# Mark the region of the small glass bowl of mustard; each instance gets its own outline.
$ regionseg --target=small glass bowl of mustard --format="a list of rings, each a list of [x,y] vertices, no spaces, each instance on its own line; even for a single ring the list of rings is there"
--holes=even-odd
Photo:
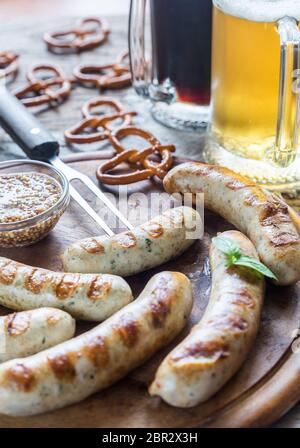
[[[69,184],[65,175],[47,163],[21,159],[0,162],[0,247],[19,247],[31,245],[45,237],[55,226],[66,209],[70,201]]]

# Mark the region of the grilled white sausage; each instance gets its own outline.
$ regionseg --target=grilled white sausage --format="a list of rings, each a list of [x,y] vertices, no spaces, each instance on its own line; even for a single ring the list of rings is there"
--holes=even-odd
[[[63,254],[63,261],[64,269],[70,272],[96,272],[109,273],[124,276],[132,275],[154,267],[166,262],[171,259],[178,256],[188,248],[195,240],[187,238],[187,232],[192,230],[196,223],[202,222],[198,213],[190,207],[179,207],[170,210],[131,231],[124,232],[109,238],[105,236],[90,238],[77,242],[69,247]]]
[[[164,179],[164,186],[167,192],[194,193],[203,192],[205,206],[222,216],[250,238],[256,248],[262,262],[270,268],[278,277],[278,284],[287,285],[297,282],[300,278],[300,219],[294,211],[282,200],[270,192],[261,188],[250,180],[237,174],[226,168],[195,162],[189,162],[180,165],[171,170]]]
[[[188,336],[167,356],[159,367],[154,381],[150,387],[149,391],[151,395],[158,395],[169,404],[179,407],[191,407],[205,401],[213,395],[233,376],[245,359],[255,339],[259,325],[264,293],[264,280],[247,268],[242,268],[235,266],[227,269],[225,256],[212,244],[210,250],[210,261],[212,273],[212,286],[210,298],[206,311],[199,324],[195,325]],[[231,239],[241,248],[241,254],[257,258],[257,254],[254,247],[248,238],[236,231],[229,231],[221,234]]]
[[[75,332],[75,321],[70,315],[63,311],[52,308],[42,308],[34,310],[10,314],[6,316],[0,317],[0,363],[12,359],[32,355],[67,340],[73,337]]]
[[[139,298],[90,331],[62,344],[27,358],[10,361],[0,365],[0,413],[14,416],[21,415],[30,415],[45,412],[78,402],[95,392],[108,387],[136,367],[144,362],[158,350],[172,340],[183,328],[190,313],[192,305],[192,295],[190,281],[182,273],[164,272],[154,276],[148,283]]]
[[[80,319],[98,321],[103,321],[132,300],[132,294],[129,285],[120,277],[104,274],[95,275],[54,272],[39,268],[33,268],[0,256],[0,304],[14,310],[26,310],[49,306],[67,311],[73,316]]]

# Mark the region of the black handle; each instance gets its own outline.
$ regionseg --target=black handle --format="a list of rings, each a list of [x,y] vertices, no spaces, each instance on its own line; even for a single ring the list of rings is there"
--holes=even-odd
[[[3,86],[0,86],[0,124],[3,128],[21,148],[29,158],[37,160],[48,161],[53,157],[59,153],[59,144],[55,139],[27,109],[22,103]]]

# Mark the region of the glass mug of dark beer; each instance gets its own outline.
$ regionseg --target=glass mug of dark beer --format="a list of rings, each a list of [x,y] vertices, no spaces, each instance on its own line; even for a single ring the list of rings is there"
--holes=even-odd
[[[190,129],[195,130],[205,128],[209,119],[210,109],[211,46],[212,8],[212,0],[131,0],[129,27],[129,41],[131,69],[134,88],[139,95],[150,99],[152,103],[152,113],[154,118],[166,125],[179,129]],[[150,49],[147,55],[147,45]]]
[[[212,77],[212,101],[211,138],[208,139],[204,155],[206,161],[228,167],[255,180],[271,189],[281,191],[298,190],[300,186],[300,88],[300,27],[300,0],[213,0]]]

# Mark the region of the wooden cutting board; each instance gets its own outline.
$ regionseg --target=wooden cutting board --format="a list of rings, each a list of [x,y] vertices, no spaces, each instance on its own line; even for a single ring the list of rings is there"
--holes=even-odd
[[[91,397],[78,404],[47,414],[25,418],[12,418],[0,415],[0,427],[148,427],[249,427],[258,426],[262,427],[272,424],[300,399],[300,354],[294,353],[291,348],[293,332],[299,327],[300,317],[300,283],[292,287],[280,287],[268,286],[259,335],[253,348],[241,370],[221,391],[206,403],[191,409],[177,409],[169,406],[157,398],[151,398],[147,392],[147,386],[152,379],[157,366],[170,349],[186,335],[190,327],[200,319],[208,302],[210,283],[210,273],[207,259],[210,240],[217,232],[232,229],[231,225],[213,213],[205,212],[205,232],[203,240],[196,242],[187,252],[177,259],[158,268],[127,279],[136,296],[154,273],[164,270],[177,270],[186,274],[192,282],[194,294],[194,307],[188,326],[173,344],[161,351],[144,365],[110,388]],[[66,246],[78,239],[95,234],[95,226],[76,204],[71,203],[67,211],[51,234],[36,245],[21,249],[1,249],[0,254],[31,265],[57,270],[62,270],[60,255]],[[96,182],[94,174],[97,166],[111,154],[107,152],[73,155],[66,159],[71,166],[89,175]],[[149,180],[128,187],[128,194],[142,192],[149,197],[150,193],[163,191],[161,184]],[[103,207],[82,188],[81,191],[96,209],[101,211]],[[77,322],[78,333],[91,328],[91,324]],[[117,191],[115,187],[111,187],[105,190],[113,193]],[[133,201],[131,206],[136,207],[140,205]],[[180,163],[184,159],[176,159],[176,163]],[[3,307],[1,314],[8,313]]]

